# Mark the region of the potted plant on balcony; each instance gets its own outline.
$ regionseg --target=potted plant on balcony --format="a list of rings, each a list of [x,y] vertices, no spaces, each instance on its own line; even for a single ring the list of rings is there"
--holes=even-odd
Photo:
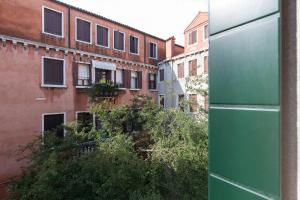
[[[113,98],[117,96],[118,94],[118,85],[117,85],[110,81],[100,81],[100,82],[92,84],[91,88],[89,90],[89,95],[92,101],[95,101],[102,98]]]

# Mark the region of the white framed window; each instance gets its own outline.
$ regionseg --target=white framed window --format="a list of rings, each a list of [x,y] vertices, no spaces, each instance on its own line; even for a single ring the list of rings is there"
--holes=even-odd
[[[96,24],[96,45],[101,47],[110,48],[110,35],[109,28],[98,24]]]
[[[57,137],[62,138],[64,138],[66,134],[66,131],[63,126],[64,125],[66,124],[66,112],[60,112],[58,113],[43,113],[42,116],[42,133],[43,137],[46,132],[52,132],[54,131]]]
[[[42,6],[42,33],[58,37],[64,37],[64,15],[62,11],[60,11],[44,6]]]
[[[203,40],[207,40],[209,36],[209,33],[208,24],[207,24],[203,26]]]
[[[42,76],[41,74],[42,80],[42,87],[66,87],[65,64],[65,60],[63,59],[56,58],[43,56],[42,59],[41,63],[42,69]]]
[[[131,89],[137,89],[138,87],[138,72],[136,71],[131,71]]]
[[[92,23],[90,21],[77,17],[75,19],[75,28],[76,26],[75,37],[76,41],[89,44],[92,44]]]
[[[149,73],[148,76],[148,86],[149,90],[156,90],[157,88],[157,74],[153,73]]]
[[[165,95],[163,94],[159,94],[158,97],[158,101],[159,105],[161,108],[165,108]]]
[[[130,43],[129,47],[130,53],[133,54],[139,55],[139,38],[138,38],[134,36],[130,35],[129,38],[129,45]]]
[[[192,31],[188,34],[188,43],[189,45],[193,45],[197,43],[198,41],[198,30],[197,29]]]
[[[77,85],[80,86],[89,86],[90,84],[90,66],[88,64],[84,64],[80,63],[78,65],[78,81]]]
[[[113,46],[114,50],[121,51],[125,51],[125,33],[121,32],[117,30],[114,30],[113,33],[114,38],[113,39]]]
[[[157,59],[158,55],[157,54],[158,49],[157,51],[157,44],[152,42],[150,42],[149,45],[149,57],[153,59]]]
[[[116,83],[119,87],[120,88],[124,88],[124,70],[120,69],[117,69],[116,72]]]

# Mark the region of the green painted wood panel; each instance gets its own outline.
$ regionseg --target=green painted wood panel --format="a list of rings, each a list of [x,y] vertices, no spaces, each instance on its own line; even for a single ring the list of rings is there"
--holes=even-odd
[[[280,17],[279,0],[210,0],[209,12],[210,36],[209,43],[210,47],[209,54],[209,170],[209,200],[232,200],[281,199],[280,158],[280,123],[281,119],[280,90],[280,32],[281,26]]]
[[[210,33],[213,34],[242,24],[262,17],[278,11],[279,9],[279,0],[210,0],[210,13],[209,17],[210,23]]]
[[[280,141],[279,128],[279,110],[275,108],[263,108],[259,109],[255,108],[251,109],[247,108],[233,108],[211,107],[209,119],[209,125],[211,128],[209,137],[210,153],[210,173],[219,175],[228,179],[233,180],[256,191],[261,191],[270,196],[279,197],[280,186],[279,181],[280,171],[279,166],[280,162],[279,157],[280,151],[279,147]]]
[[[210,176],[209,179],[210,184],[210,188],[212,188],[211,192],[210,199],[223,200],[264,200],[268,199],[268,197],[262,196],[259,194],[251,192],[246,191],[242,188],[238,187],[234,184],[228,184],[228,182],[223,181],[215,177]]]
[[[279,101],[279,47],[278,34],[279,20],[277,14],[265,19],[259,20],[217,35],[211,37],[210,44],[210,102],[220,104],[255,104],[278,105]]]

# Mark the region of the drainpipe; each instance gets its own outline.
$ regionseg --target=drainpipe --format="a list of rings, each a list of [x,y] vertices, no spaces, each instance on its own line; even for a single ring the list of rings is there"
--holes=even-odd
[[[69,6],[68,9],[68,48],[70,48],[71,44],[71,37],[70,39],[71,34],[70,31],[71,33],[70,29],[71,25],[70,27],[70,10],[71,10]]]
[[[144,63],[146,63],[146,51],[147,47],[146,40],[146,34],[144,34]]]

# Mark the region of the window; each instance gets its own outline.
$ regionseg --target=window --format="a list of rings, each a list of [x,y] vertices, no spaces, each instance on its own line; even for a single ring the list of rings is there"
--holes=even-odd
[[[195,30],[189,33],[189,38],[188,42],[189,40],[189,45],[193,45],[193,44],[197,43],[197,32],[199,31]]]
[[[207,74],[208,72],[208,56],[204,56],[204,73]]]
[[[150,58],[158,59],[157,58],[157,44],[153,43],[150,43],[149,47],[150,45]]]
[[[133,89],[137,89],[138,87],[138,72],[134,71],[132,71],[131,74],[131,88]]]
[[[120,88],[124,88],[124,70],[120,69],[117,69],[116,72],[116,83]]]
[[[177,65],[177,70],[178,78],[184,78],[184,63],[181,63]]]
[[[109,29],[105,27],[98,25],[96,26],[97,32],[97,40],[96,44],[100,46],[109,48]]]
[[[52,113],[48,114],[43,114],[42,118],[43,122],[42,121],[43,126],[43,130],[42,130],[44,134],[48,132],[48,133],[51,132],[51,133],[53,132],[55,133],[57,137],[62,138],[64,137],[64,129],[62,125],[65,124],[65,113]]]
[[[43,57],[42,66],[42,86],[59,87],[64,86],[65,84],[65,73],[64,60],[55,58]]]
[[[158,75],[151,73],[149,73],[149,81],[148,79],[149,83],[148,86],[149,84],[149,89],[155,90],[156,88],[157,90],[156,84],[157,86],[156,82],[157,78],[155,77]]]
[[[129,37],[130,43],[130,53],[135,54],[139,54],[139,39],[137,37],[131,36]]]
[[[204,37],[204,40],[208,39],[209,33],[208,29],[208,25],[204,25],[203,32],[204,30],[204,35],[203,33]]]
[[[192,76],[198,75],[197,74],[197,59],[195,59],[190,61],[189,62],[189,75]]]
[[[114,30],[114,49],[117,50],[124,51],[125,47],[125,34],[119,31]]]
[[[86,86],[90,85],[90,69],[89,65],[85,64],[79,64],[78,67],[78,81],[77,85],[80,86]]]
[[[43,33],[44,33],[56,36],[63,37],[63,13],[59,11],[54,10],[49,8],[43,7]]]
[[[133,89],[141,89],[142,87],[142,71],[131,71],[130,80],[130,88]]]
[[[76,112],[77,126],[77,131],[81,132],[81,131],[85,132],[89,132],[92,128],[93,127],[93,123],[94,119],[93,114],[92,114],[88,112]]]
[[[110,81],[112,81],[111,78],[111,70],[107,70],[96,68],[95,69],[95,83],[106,83]]]
[[[179,96],[178,94],[178,108],[182,111],[184,111],[185,105],[185,98],[184,94],[180,94]]]
[[[195,94],[191,94],[190,93],[189,98],[190,112],[197,112],[198,108],[197,95]]]
[[[91,44],[91,23],[88,21],[78,18],[76,18],[76,39],[77,41]]]
[[[160,69],[159,72],[160,81],[164,81],[164,69]]]
[[[161,108],[165,108],[165,96],[163,95],[159,95],[159,104]]]

